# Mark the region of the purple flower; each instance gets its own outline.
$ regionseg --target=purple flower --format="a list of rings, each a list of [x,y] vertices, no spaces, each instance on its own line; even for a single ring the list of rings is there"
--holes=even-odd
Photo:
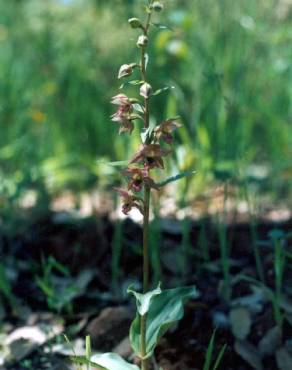
[[[144,184],[148,185],[151,188],[158,190],[159,188],[155,183],[153,179],[152,179],[149,174],[149,170],[147,167],[141,168],[137,167],[133,167],[131,168],[127,168],[125,171],[125,175],[129,177],[130,179],[128,184],[128,188],[129,190],[133,190],[137,192],[141,191]]]
[[[178,123],[175,119],[170,119],[163,121],[160,125],[156,127],[154,132],[155,134],[155,136],[158,141],[162,140],[168,143],[169,144],[171,144],[173,140],[172,133],[172,132],[178,128],[180,128],[182,125]]]
[[[132,120],[135,119],[132,115],[133,109],[132,103],[131,103],[129,98],[126,95],[122,94],[118,94],[112,98],[111,103],[119,106],[117,112],[112,115],[111,116],[111,121],[116,122],[121,125],[120,126],[119,133],[127,132],[132,133],[134,126]]]
[[[139,151],[138,151],[130,162],[131,163],[135,163],[144,162],[145,167],[149,169],[157,167],[163,169],[164,167],[164,163],[162,157],[168,155],[170,152],[170,150],[166,150],[162,148],[159,144],[153,144],[145,145],[145,144],[141,146]]]
[[[122,211],[126,216],[133,209],[131,208],[136,208],[141,212],[142,216],[144,212],[143,200],[140,198],[134,195],[128,191],[124,189],[120,188],[116,188],[113,190],[116,190],[122,198]]]

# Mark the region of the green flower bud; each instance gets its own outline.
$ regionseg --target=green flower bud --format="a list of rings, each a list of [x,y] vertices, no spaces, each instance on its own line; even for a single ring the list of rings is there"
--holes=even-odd
[[[126,77],[131,75],[133,71],[133,69],[132,65],[125,64],[121,66],[119,71],[118,78],[119,79],[123,77]]]
[[[133,29],[142,28],[143,28],[141,21],[137,18],[130,18],[128,21],[128,22]]]
[[[148,37],[144,35],[142,35],[140,36],[139,37],[137,42],[137,46],[140,48],[147,46],[148,42]]]
[[[145,83],[141,86],[140,91],[140,95],[145,98],[147,99],[151,96],[152,92],[152,88],[150,84],[146,83]]]
[[[158,1],[155,1],[152,5],[151,7],[154,11],[159,12],[163,10],[163,4]]]

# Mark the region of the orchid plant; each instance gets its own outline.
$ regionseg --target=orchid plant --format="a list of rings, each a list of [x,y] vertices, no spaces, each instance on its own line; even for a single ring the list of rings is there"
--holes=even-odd
[[[136,298],[137,313],[130,329],[130,340],[134,351],[141,361],[141,370],[149,370],[149,359],[152,355],[159,340],[170,327],[183,317],[183,305],[187,300],[197,295],[195,287],[182,287],[171,289],[161,290],[160,285],[153,290],[149,291],[149,221],[151,192],[159,190],[162,186],[189,174],[182,174],[168,179],[162,183],[156,183],[152,175],[153,169],[164,169],[164,158],[172,152],[173,132],[181,126],[177,118],[169,118],[155,125],[150,122],[151,105],[154,97],[167,89],[163,87],[155,92],[147,78],[147,68],[149,57],[147,51],[150,41],[150,32],[152,27],[158,25],[152,21],[154,14],[163,11],[163,4],[159,1],[149,0],[145,7],[146,13],[146,19],[144,23],[138,18],[129,19],[129,26],[141,33],[138,37],[137,46],[140,52],[140,62],[121,65],[118,75],[118,79],[125,79],[137,72],[140,73],[140,79],[127,81],[121,88],[129,84],[139,87],[139,98],[132,98],[123,93],[118,94],[112,98],[111,103],[117,106],[117,110],[111,117],[112,121],[118,124],[120,134],[131,134],[138,124],[138,120],[142,122],[141,135],[142,142],[137,151],[129,161],[127,167],[123,172],[124,176],[127,181],[127,188],[116,188],[122,200],[122,212],[127,215],[135,207],[143,216],[143,293],[138,293],[130,287],[127,291]],[[79,358],[79,361],[95,368],[111,370],[139,370],[138,366],[130,364],[116,354],[111,353],[88,356],[84,359]]]

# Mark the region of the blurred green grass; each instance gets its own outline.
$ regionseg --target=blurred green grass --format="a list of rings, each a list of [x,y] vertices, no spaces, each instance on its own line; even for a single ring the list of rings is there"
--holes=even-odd
[[[82,0],[63,1],[55,0],[0,0],[0,202],[6,197],[13,200],[29,189],[34,188],[44,194],[50,194],[70,188],[76,191],[104,185],[116,179],[110,170],[96,162],[101,159],[110,161],[127,159],[136,149],[139,141],[138,132],[134,133],[132,138],[118,137],[116,127],[108,118],[113,111],[109,101],[119,87],[116,75],[120,65],[137,59],[135,44],[137,33],[128,27],[126,19],[141,12],[141,1],[119,0],[104,1]],[[149,75],[155,89],[169,84],[175,86],[175,90],[155,98],[152,109],[153,115],[158,120],[164,117],[180,115],[184,125],[175,142],[176,155],[169,167],[169,173],[174,174],[181,170],[194,169],[198,174],[188,181],[187,186],[178,183],[179,195],[190,199],[207,188],[224,169],[245,177],[256,166],[268,174],[267,187],[276,199],[291,196],[292,169],[292,108],[291,104],[292,86],[292,11],[285,1],[254,0],[165,0],[166,10],[162,15],[162,22],[171,26],[172,30],[154,30],[150,54]]]

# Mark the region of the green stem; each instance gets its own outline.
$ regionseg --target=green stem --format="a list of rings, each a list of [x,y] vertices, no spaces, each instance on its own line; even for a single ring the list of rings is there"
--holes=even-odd
[[[252,201],[248,192],[248,186],[246,181],[244,181],[243,187],[243,191],[244,197],[248,207],[249,216],[251,220],[250,225],[251,238],[252,242],[252,246],[254,251],[254,255],[256,264],[256,269],[258,276],[263,284],[266,284],[266,282],[264,270],[258,243],[257,225],[255,207],[252,206]],[[256,199],[254,199],[255,203]]]
[[[141,343],[141,359],[142,357],[141,366],[141,370],[148,370],[148,360],[143,359],[144,356],[145,358],[146,352],[146,321],[147,317],[146,315],[142,315],[140,321],[140,325]]]
[[[150,187],[145,184],[144,191],[144,206],[143,229],[143,290],[144,294],[148,289],[149,281],[149,219],[150,197]],[[144,127],[147,128],[149,127],[149,115],[150,117],[149,108],[149,99],[145,97],[144,104]],[[145,55],[146,51],[144,46],[141,50],[141,72],[143,80],[146,82],[146,76]],[[147,35],[149,24],[150,24],[151,14],[148,14],[147,21],[145,29],[146,35]]]
[[[144,213],[143,234],[143,293],[146,293],[148,289],[149,281],[149,220],[150,198],[150,190],[149,186],[145,186],[144,201]]]
[[[149,219],[150,199],[151,191],[149,186],[145,185],[144,194],[144,206],[143,229],[143,293],[147,292],[149,284]],[[142,315],[140,321],[141,348],[141,355],[142,359],[141,364],[141,370],[148,370],[149,366],[148,359],[143,359],[146,354],[146,327],[147,315]],[[146,74],[145,56],[146,54],[146,49],[144,46],[141,50],[141,74],[145,83],[147,79]],[[149,128],[149,119],[150,115],[149,106],[149,99],[145,97],[144,127]],[[147,16],[146,25],[144,31],[145,36],[149,36],[148,35],[151,19],[151,11]],[[149,5],[153,4],[153,0],[149,0]]]
[[[144,206],[143,229],[143,293],[147,292],[149,284],[149,219],[150,199],[150,195],[151,191],[149,186],[145,185],[144,192]],[[148,370],[148,360],[142,359],[146,354],[146,326],[147,314],[141,317],[140,325],[141,343],[142,370]],[[145,99],[144,127],[147,128],[149,127],[149,99]],[[142,52],[142,62],[141,64],[142,68],[141,70],[144,81],[146,81],[145,58],[145,50],[143,47]]]

